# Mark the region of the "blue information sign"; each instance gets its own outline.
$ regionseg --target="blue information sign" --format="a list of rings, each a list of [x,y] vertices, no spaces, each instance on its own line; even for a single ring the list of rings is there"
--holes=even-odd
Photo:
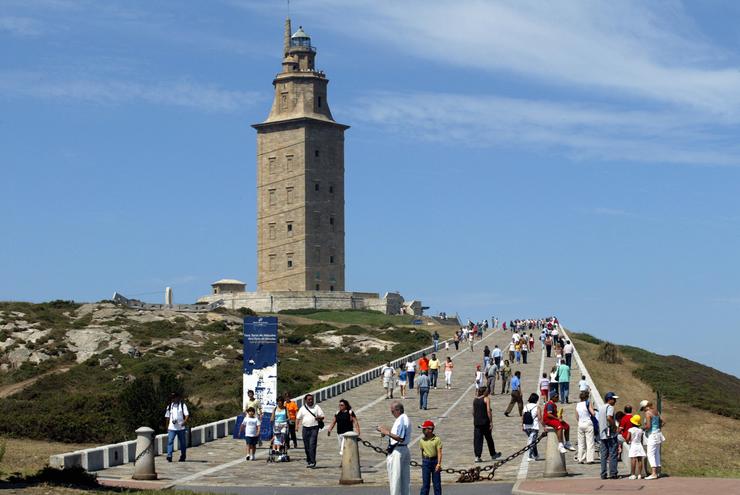
[[[277,394],[277,317],[244,317],[243,346],[243,407],[246,406],[248,390],[254,390],[255,398],[259,400],[262,406],[261,439],[269,441],[272,435],[270,420],[272,412],[276,404]]]

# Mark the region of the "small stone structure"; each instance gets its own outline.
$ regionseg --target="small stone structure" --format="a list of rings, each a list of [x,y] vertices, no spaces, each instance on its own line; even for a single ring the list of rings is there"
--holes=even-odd
[[[212,294],[216,295],[220,294],[241,293],[245,292],[246,288],[246,284],[244,282],[234,279],[221,279],[211,284],[212,290]]]
[[[380,311],[385,314],[394,315],[404,314],[422,316],[424,308],[419,301],[406,302],[399,293],[390,292],[381,298],[378,293],[327,291],[272,291],[270,292],[239,292],[212,294],[198,298],[198,304],[209,304],[222,300],[224,307],[230,309],[249,308],[258,313],[276,313],[283,310],[308,309],[341,310],[351,309]]]

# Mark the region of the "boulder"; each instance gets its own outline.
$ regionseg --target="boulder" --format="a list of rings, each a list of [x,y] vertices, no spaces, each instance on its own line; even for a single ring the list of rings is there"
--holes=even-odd
[[[28,361],[34,363],[34,364],[38,364],[51,358],[50,357],[49,355],[41,351],[33,351],[29,357]]]
[[[224,358],[220,356],[217,356],[210,360],[206,361],[202,363],[205,368],[210,369],[228,364],[230,362]]]
[[[23,346],[22,346],[7,353],[7,359],[13,368],[17,368],[18,367],[25,362],[28,361],[32,353],[30,350]]]

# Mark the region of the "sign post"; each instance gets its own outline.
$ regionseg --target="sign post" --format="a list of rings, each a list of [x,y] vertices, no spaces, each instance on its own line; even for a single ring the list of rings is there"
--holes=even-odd
[[[248,390],[253,390],[263,409],[263,417],[261,427],[261,439],[269,441],[272,436],[270,417],[276,405],[277,393],[277,317],[244,317],[243,347],[243,409],[246,404]]]

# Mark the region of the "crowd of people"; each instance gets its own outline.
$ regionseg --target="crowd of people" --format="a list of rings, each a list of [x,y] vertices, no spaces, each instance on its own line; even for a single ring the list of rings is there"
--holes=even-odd
[[[463,384],[472,379],[476,390],[472,405],[473,427],[473,454],[475,462],[482,462],[484,439],[492,461],[502,455],[496,450],[493,435],[492,397],[498,388],[501,394],[509,394],[509,402],[503,413],[508,418],[516,407],[529,446],[528,461],[540,460],[536,442],[542,429],[549,426],[556,432],[559,452],[576,451],[574,461],[581,463],[600,463],[602,479],[618,477],[617,464],[625,450],[630,460],[630,479],[641,478],[649,462],[651,473],[644,479],[654,479],[660,476],[660,457],[663,420],[653,403],[645,400],[640,403],[639,414],[633,414],[630,404],[616,412],[617,395],[611,391],[604,396],[604,405],[599,409],[592,399],[589,381],[584,374],[580,376],[575,413],[577,448],[571,443],[571,432],[561,404],[570,404],[571,368],[573,364],[574,345],[564,336],[556,317],[504,321],[499,327],[498,318],[492,317],[490,321],[469,322],[441,345],[439,333],[432,334],[432,352],[407,361],[396,368],[389,362],[381,368],[381,380],[385,398],[391,401],[390,411],[394,419],[392,426],[375,427],[388,441],[387,469],[392,494],[408,494],[411,432],[411,423],[405,411],[411,406],[427,411],[433,390],[452,390],[456,371],[450,343],[458,350],[466,344],[472,353],[488,329],[499,329],[512,335],[506,346],[484,346],[471,374],[464,370]],[[286,394],[279,398],[269,420],[272,430],[268,460],[289,460],[288,450],[298,448],[297,431],[301,434],[307,469],[317,466],[317,441],[320,432],[328,421],[327,436],[336,431],[340,457],[344,447],[344,435],[349,432],[361,433],[360,421],[347,400],[339,399],[336,413],[329,419],[310,393],[305,396],[300,407]],[[426,495],[433,486],[434,494],[441,493],[442,442],[431,419],[423,422],[419,448],[422,460],[422,495]],[[263,422],[263,410],[259,400],[249,390],[241,426],[246,440],[246,460],[254,460]],[[547,357],[555,356],[555,364],[537,380],[536,391],[525,397],[522,380],[523,372],[538,350]],[[168,423],[168,462],[172,459],[174,437],[179,439],[189,414],[177,396],[166,411]],[[418,403],[411,405],[406,401],[414,390]],[[180,441],[181,460],[185,460],[185,442]]]

